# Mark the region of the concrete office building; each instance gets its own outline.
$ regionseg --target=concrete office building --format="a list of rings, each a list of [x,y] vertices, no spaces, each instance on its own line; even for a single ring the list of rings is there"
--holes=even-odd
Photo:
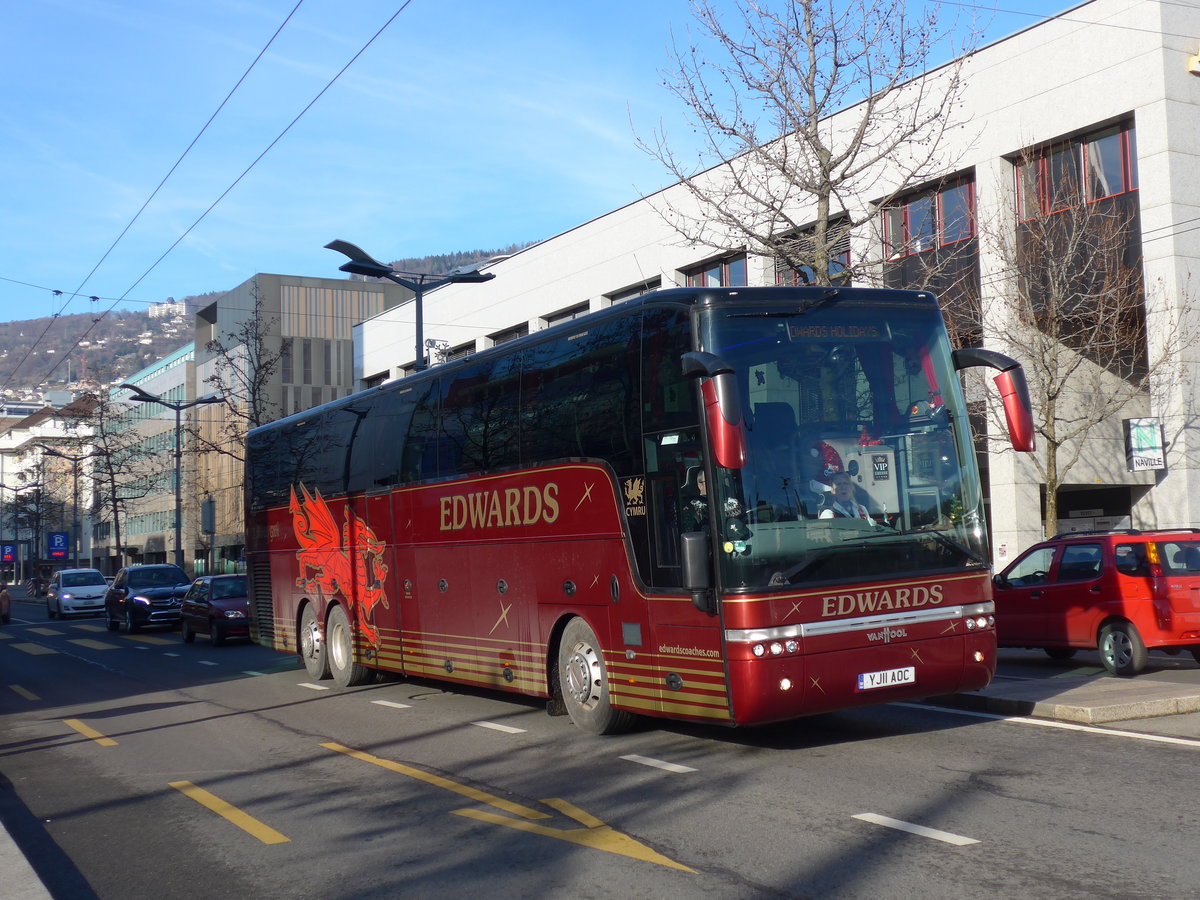
[[[903,284],[903,257],[913,257],[954,240],[963,242],[983,310],[998,308],[1005,263],[980,235],[980,225],[1011,232],[1019,225],[1018,177],[1053,177],[1053,166],[1064,152],[1103,187],[1099,195],[1131,211],[1133,241],[1140,245],[1150,343],[1166,318],[1185,331],[1196,327],[1200,266],[1200,170],[1196,139],[1200,127],[1200,7],[1144,0],[1091,0],[981,49],[966,60],[960,126],[946,137],[942,155],[954,164],[878,214],[878,227],[851,235],[849,251],[884,258],[882,277],[890,283]],[[775,260],[731,242],[726,254],[689,246],[664,221],[659,209],[688,205],[685,189],[677,185],[631,203],[489,266],[496,279],[484,284],[448,285],[425,296],[425,337],[441,341],[433,362],[455,357],[628,298],[649,289],[697,284],[775,285],[780,275]],[[1060,530],[1121,526],[1152,527],[1200,524],[1200,431],[1191,426],[1197,412],[1192,383],[1200,345],[1193,341],[1177,355],[1182,378],[1161,395],[1145,392],[1089,436],[1081,458],[1057,493]],[[1027,458],[991,449],[985,462],[990,480],[990,525],[998,565],[1043,536],[1044,484]],[[415,358],[413,316],[409,306],[371,318],[357,327],[355,368],[360,388],[407,374]],[[1132,472],[1127,467],[1122,419],[1157,416],[1169,438],[1164,469]],[[913,240],[889,255],[880,245],[890,226],[909,227],[922,210],[932,210],[925,244]],[[946,211],[953,207],[965,212],[952,221]],[[792,219],[805,221],[804,209],[794,209]]]

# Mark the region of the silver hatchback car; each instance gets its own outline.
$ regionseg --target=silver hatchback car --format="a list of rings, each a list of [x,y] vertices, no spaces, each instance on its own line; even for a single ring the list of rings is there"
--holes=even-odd
[[[108,583],[100,571],[92,568],[60,569],[53,574],[46,595],[47,616],[52,619],[58,617],[65,618],[70,615],[100,615],[104,610],[104,601]]]

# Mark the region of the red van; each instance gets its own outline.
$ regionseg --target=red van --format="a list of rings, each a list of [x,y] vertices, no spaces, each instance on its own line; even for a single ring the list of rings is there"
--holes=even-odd
[[[994,578],[997,636],[1000,647],[1040,647],[1052,658],[1068,659],[1079,649],[1099,649],[1105,668],[1113,675],[1134,675],[1145,667],[1148,649],[1189,650],[1200,663],[1200,528],[1165,531],[1130,531],[1068,534],[1036,544]]]

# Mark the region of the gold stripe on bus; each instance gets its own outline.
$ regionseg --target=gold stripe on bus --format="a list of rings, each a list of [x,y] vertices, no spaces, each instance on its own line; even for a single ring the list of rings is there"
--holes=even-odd
[[[727,697],[724,691],[707,691],[695,685],[687,685],[679,690],[669,690],[665,685],[657,684],[648,686],[632,685],[609,680],[610,693],[614,696],[660,696],[687,697],[696,702],[703,702],[710,701],[720,705],[728,704]]]
[[[522,656],[530,660],[539,659],[544,656],[545,646],[526,642],[492,642],[489,647],[471,641],[470,637],[465,635],[455,635],[456,642],[428,640],[426,636],[416,636],[405,638],[403,642],[405,646],[427,647],[442,650],[468,651],[476,653],[496,654],[503,653]],[[523,649],[514,649],[519,646]]]
[[[722,708],[674,702],[655,704],[646,701],[635,699],[621,702],[622,707],[653,712],[669,712],[699,718],[726,721],[733,720],[727,706]]]
[[[492,675],[472,671],[465,667],[456,666],[452,672],[448,672],[441,666],[414,664],[407,669],[410,675],[417,676],[424,675],[436,680],[460,681],[493,687],[507,688],[518,688],[539,693],[546,693],[545,680],[537,681],[517,674],[511,682],[504,679],[502,673]]]

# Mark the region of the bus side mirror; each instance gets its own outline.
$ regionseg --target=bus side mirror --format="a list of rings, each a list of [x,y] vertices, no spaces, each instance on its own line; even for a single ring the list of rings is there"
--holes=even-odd
[[[1035,440],[1031,399],[1023,370],[1019,363],[1003,354],[981,348],[962,348],[952,353],[955,370],[981,366],[986,366],[1001,371],[994,379],[1001,394],[1010,440],[1015,451],[1030,452],[1035,449]]]
[[[712,616],[716,615],[711,586],[710,544],[708,535],[703,532],[686,532],[681,535],[681,556],[684,587],[691,593],[693,605],[700,611]]]
[[[711,445],[717,465],[729,469],[742,469],[746,461],[746,442],[745,429],[733,367],[713,354],[693,350],[682,355],[683,376],[691,378],[707,378],[701,387]]]

